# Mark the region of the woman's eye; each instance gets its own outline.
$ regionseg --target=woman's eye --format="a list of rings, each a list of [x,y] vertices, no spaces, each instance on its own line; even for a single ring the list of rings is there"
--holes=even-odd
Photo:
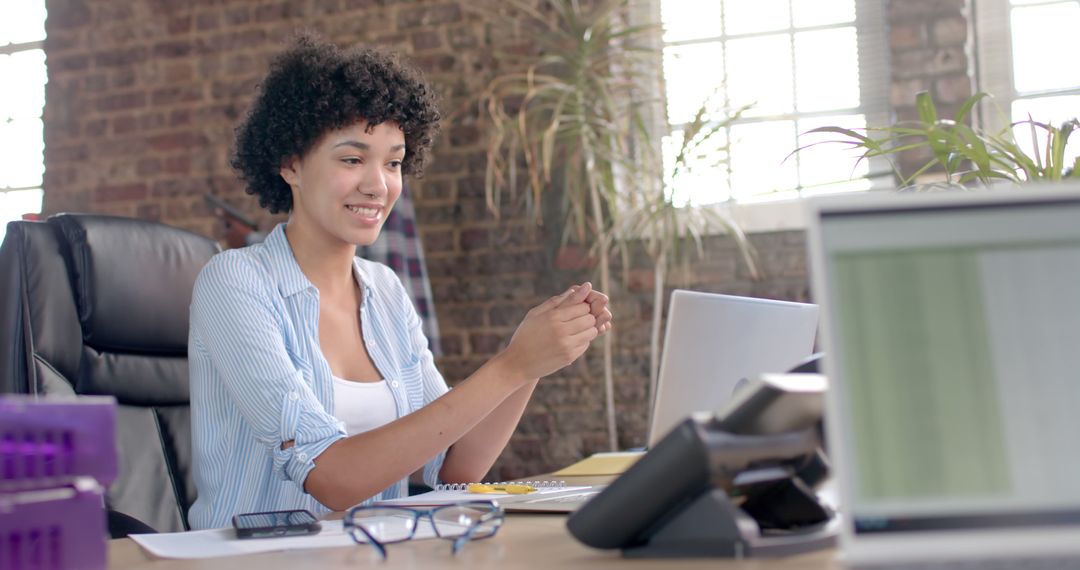
[[[389,166],[394,169],[400,169],[402,165],[402,161],[400,160],[394,160],[389,163]]]
[[[343,162],[350,165],[357,165],[362,164],[362,160],[357,157],[347,157],[342,159]]]

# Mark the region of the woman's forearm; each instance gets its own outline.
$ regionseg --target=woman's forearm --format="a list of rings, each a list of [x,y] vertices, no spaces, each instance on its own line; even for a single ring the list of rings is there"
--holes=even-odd
[[[464,482],[479,481],[490,469],[510,439],[539,380],[534,378],[504,400],[501,404],[482,421],[474,427],[449,449],[440,472],[440,479],[450,482]]]
[[[419,410],[382,427],[341,440],[333,444],[315,459],[316,466],[309,474],[305,482],[305,490],[330,509],[343,510],[376,494],[417,469],[433,457],[461,439],[508,400],[528,385],[535,385],[535,381],[517,376],[515,370],[496,357],[450,391]],[[523,409],[525,403],[518,403],[515,407]],[[513,423],[506,428],[512,433]]]

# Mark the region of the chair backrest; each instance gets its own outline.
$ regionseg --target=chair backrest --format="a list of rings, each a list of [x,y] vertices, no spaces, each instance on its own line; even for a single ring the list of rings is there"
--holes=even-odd
[[[135,517],[161,532],[187,530],[186,512],[196,496],[191,473],[191,446],[187,359],[188,313],[194,280],[209,258],[220,250],[216,242],[202,236],[154,222],[99,215],[61,214],[42,222],[11,222],[0,255],[0,385],[2,391],[41,394],[93,394],[117,397],[117,432],[120,475],[107,492],[107,507]]]

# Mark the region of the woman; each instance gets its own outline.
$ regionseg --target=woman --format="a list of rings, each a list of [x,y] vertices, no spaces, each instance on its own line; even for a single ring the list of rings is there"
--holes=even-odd
[[[607,298],[585,282],[530,309],[506,348],[450,391],[434,366],[418,317],[398,278],[385,266],[355,257],[356,245],[372,244],[401,191],[403,174],[420,174],[440,118],[432,91],[415,72],[384,53],[366,49],[341,50],[311,37],[303,37],[275,60],[237,134],[233,164],[251,192],[272,212],[290,212],[288,222],[275,228],[263,243],[216,255],[198,277],[193,295],[189,347],[195,478],[198,494],[189,516],[192,528],[223,527],[237,513],[302,508],[319,513],[406,494],[408,475],[423,466],[427,483],[476,481],[486,473],[508,441],[538,381],[579,358],[593,339],[611,329]]]

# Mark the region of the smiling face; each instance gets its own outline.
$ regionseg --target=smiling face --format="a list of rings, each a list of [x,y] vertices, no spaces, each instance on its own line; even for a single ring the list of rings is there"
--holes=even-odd
[[[325,133],[303,157],[292,157],[282,165],[281,174],[292,190],[293,204],[290,232],[295,224],[317,239],[352,245],[369,245],[375,241],[387,216],[402,191],[401,165],[405,155],[405,140],[403,132],[396,123],[381,123],[368,131],[368,122],[362,121],[354,125]]]

